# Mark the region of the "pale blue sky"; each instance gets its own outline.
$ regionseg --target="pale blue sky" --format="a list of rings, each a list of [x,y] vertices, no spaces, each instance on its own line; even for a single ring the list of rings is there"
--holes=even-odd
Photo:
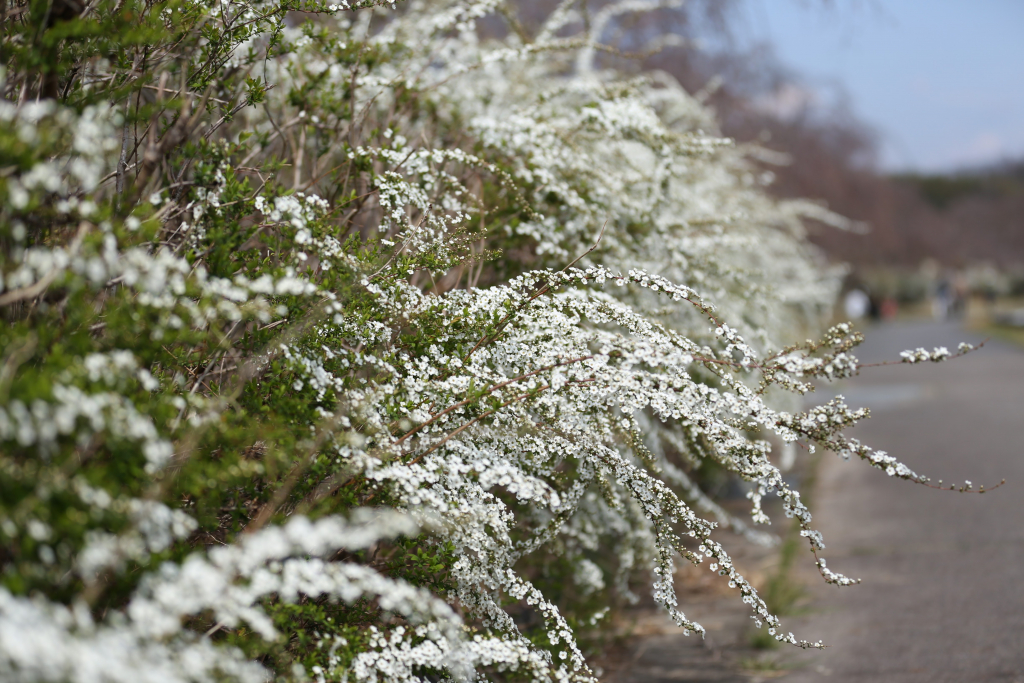
[[[807,85],[827,95],[838,87],[845,91],[856,114],[880,133],[882,148],[881,161],[885,169],[938,171],[987,163],[1011,157],[1024,158],[1024,0],[748,0],[744,0],[743,18],[737,27],[741,42],[770,41],[781,63],[804,76]]]

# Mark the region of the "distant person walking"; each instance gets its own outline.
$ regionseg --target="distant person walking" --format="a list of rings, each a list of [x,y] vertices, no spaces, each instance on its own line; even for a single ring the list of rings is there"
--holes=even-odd
[[[954,274],[952,277],[948,276],[941,279],[937,285],[935,297],[933,301],[933,313],[936,320],[958,319],[964,315],[969,294],[969,286],[962,274]]]
[[[888,296],[883,299],[880,306],[880,316],[882,320],[891,321],[897,317],[899,310],[899,306],[898,302],[894,297]]]
[[[949,316],[952,299],[952,288],[948,279],[944,278],[938,283],[933,301],[933,315],[936,320],[946,320]]]
[[[869,296],[862,290],[856,288],[849,291],[844,298],[844,310],[848,318],[852,320],[861,319],[867,316],[871,308],[871,302]]]

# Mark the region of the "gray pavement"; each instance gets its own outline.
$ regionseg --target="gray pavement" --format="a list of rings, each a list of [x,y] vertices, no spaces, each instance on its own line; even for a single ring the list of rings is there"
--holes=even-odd
[[[863,579],[862,585],[841,589],[823,585],[807,573],[812,600],[809,615],[783,620],[787,628],[807,639],[823,638],[830,648],[787,658],[793,672],[780,679],[793,683],[816,681],[902,683],[989,681],[1024,682],[1024,352],[991,341],[983,350],[944,364],[867,369],[840,390],[851,404],[873,406],[873,417],[853,432],[862,440],[895,456],[920,473],[948,482],[992,485],[1006,477],[1007,485],[983,495],[938,491],[892,479],[860,462],[844,462],[828,453],[821,462],[813,507],[818,528],[825,534],[830,569]],[[917,323],[873,328],[859,356],[866,362],[894,358],[902,349],[947,345],[952,351],[960,341],[977,341],[951,323]]]
[[[1005,477],[1007,485],[984,495],[939,491],[891,478],[861,462],[846,462],[831,454],[822,454],[812,505],[817,527],[824,533],[829,568],[863,580],[861,585],[840,589],[822,583],[809,553],[800,553],[794,578],[807,588],[802,614],[783,618],[784,629],[809,640],[823,639],[830,647],[822,651],[802,651],[787,647],[760,653],[750,650],[746,614],[724,606],[720,599],[706,606],[711,614],[724,614],[728,622],[709,630],[710,640],[703,642],[668,633],[641,638],[632,650],[629,663],[613,678],[619,683],[780,680],[789,683],[827,682],[928,683],[990,681],[1024,683],[1024,351],[991,341],[983,350],[947,363],[865,369],[859,377],[836,388],[851,406],[872,407],[873,417],[854,430],[853,435],[894,455],[916,471],[947,482],[993,485]],[[944,345],[954,351],[959,342],[980,340],[951,323],[897,323],[871,329],[858,355],[865,363],[898,358],[903,349]]]

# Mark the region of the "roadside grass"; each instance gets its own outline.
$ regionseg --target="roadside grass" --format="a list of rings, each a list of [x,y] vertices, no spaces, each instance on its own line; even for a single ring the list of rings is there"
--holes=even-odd
[[[1024,348],[1024,329],[990,323],[978,329],[978,332],[992,338],[1007,342],[1019,347]]]
[[[779,549],[779,563],[761,591],[761,596],[765,601],[770,612],[780,616],[790,615],[794,613],[798,602],[805,594],[805,590],[792,576],[793,565],[803,540],[799,535],[799,526],[793,523]],[[753,628],[750,638],[751,646],[758,649],[775,649],[779,644],[774,635],[769,635],[767,627]]]
[[[964,322],[967,328],[979,334],[1024,348],[1024,328],[1001,324],[997,320],[1000,314],[1005,314],[1024,307],[1024,298],[1018,297],[1008,297],[993,301],[986,301],[975,297],[968,304]]]
[[[761,678],[775,678],[786,674],[792,671],[792,667],[784,665],[771,656],[743,658],[738,663],[741,670],[749,674],[757,674]]]
[[[793,518],[778,549],[778,563],[760,592],[770,612],[779,616],[799,614],[802,610],[799,604],[806,594],[804,586],[794,576],[794,566],[806,541],[800,534],[799,522]],[[810,458],[800,486],[805,504],[811,507],[813,500],[813,493],[821,456],[820,452]],[[765,626],[760,628],[752,627],[749,639],[752,648],[764,650],[777,648],[780,644]]]

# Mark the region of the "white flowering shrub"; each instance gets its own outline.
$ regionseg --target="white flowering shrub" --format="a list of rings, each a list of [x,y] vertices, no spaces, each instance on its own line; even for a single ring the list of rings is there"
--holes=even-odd
[[[704,633],[676,601],[676,562],[708,566],[779,641],[814,647],[787,632],[732,561],[715,530],[721,526],[764,542],[762,498],[774,492],[817,554],[824,546],[798,493],[782,478],[771,447],[823,447],[912,481],[929,481],[842,432],[868,414],[837,399],[805,412],[797,400],[812,384],[856,374],[858,333],[841,324],[810,343],[829,316],[838,281],[802,240],[803,217],[843,223],[816,205],[769,199],[751,151],[714,136],[714,115],[664,74],[631,75],[608,68],[609,36],[623,15],[662,7],[658,2],[607,3],[584,17],[585,3],[559,3],[536,34],[527,34],[504,1],[344,2],[19,0],[3,5],[0,119],[0,532],[0,677],[10,681],[269,680],[415,681],[478,678],[593,681],[580,637],[644,587],[686,633]],[[731,516],[702,491],[702,472],[711,469],[748,481],[752,522]],[[483,22],[507,21],[507,37],[484,39]],[[944,350],[907,352],[906,362],[946,358]],[[851,583],[816,560],[826,582]]]

